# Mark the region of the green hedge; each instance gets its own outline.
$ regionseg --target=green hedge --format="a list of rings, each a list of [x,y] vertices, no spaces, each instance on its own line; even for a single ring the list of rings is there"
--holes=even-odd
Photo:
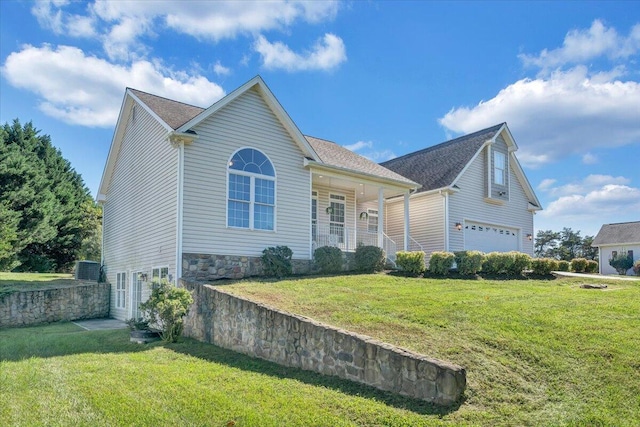
[[[400,251],[396,253],[396,263],[399,268],[403,271],[409,274],[418,275],[425,271],[425,255],[423,251]]]
[[[550,258],[533,258],[532,261],[531,266],[533,273],[540,275],[549,275],[553,271],[558,270],[558,261],[554,259]]]
[[[558,267],[557,270],[566,272],[570,271],[571,265],[572,264],[568,261],[564,260],[561,260],[556,263],[558,263]]]
[[[263,250],[263,254],[261,258],[263,269],[263,273],[265,276],[284,277],[292,274],[292,268],[291,259],[293,253],[291,249],[286,246],[278,246],[276,247],[269,247]]]
[[[339,248],[330,246],[318,247],[314,252],[314,260],[315,264],[321,273],[326,274],[337,273],[342,271],[343,267],[343,261],[342,252]]]
[[[482,271],[488,274],[499,274],[520,275],[524,270],[529,268],[531,264],[531,257],[527,254],[515,251],[510,252],[492,252],[486,255],[485,260],[482,266]]]
[[[598,273],[599,271],[599,264],[597,261],[593,260],[587,260],[587,264],[585,270],[586,273]]]
[[[451,252],[443,252],[437,251],[431,253],[429,264],[429,271],[434,274],[439,275],[447,275],[452,266],[455,259],[455,255]]]
[[[384,269],[385,261],[385,255],[383,249],[376,246],[366,246],[362,245],[357,247],[355,253],[355,266],[357,271],[365,273],[371,273],[381,271]]]
[[[474,275],[481,271],[483,263],[485,259],[485,254],[479,251],[458,251],[453,253],[454,254],[458,272],[463,275]]]
[[[587,265],[587,260],[584,258],[574,258],[571,262],[571,271],[578,273],[584,273],[586,269]]]

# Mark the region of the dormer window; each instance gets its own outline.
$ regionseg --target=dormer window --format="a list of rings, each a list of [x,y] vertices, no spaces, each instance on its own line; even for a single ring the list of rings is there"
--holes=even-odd
[[[503,153],[498,151],[494,151],[494,184],[499,185],[506,185],[506,155]]]

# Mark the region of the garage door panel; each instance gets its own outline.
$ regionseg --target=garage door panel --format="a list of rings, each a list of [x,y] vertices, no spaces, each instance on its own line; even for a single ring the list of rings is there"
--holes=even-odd
[[[478,250],[486,253],[491,252],[502,252],[515,251],[519,250],[518,230],[512,228],[496,225],[485,224],[476,222],[465,222],[464,231],[465,250]]]

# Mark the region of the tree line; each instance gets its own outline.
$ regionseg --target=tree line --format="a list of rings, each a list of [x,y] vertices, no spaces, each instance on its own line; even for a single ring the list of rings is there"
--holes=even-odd
[[[583,258],[591,260],[598,260],[598,248],[590,246],[593,242],[594,236],[590,236],[580,237],[580,231],[574,231],[570,228],[565,227],[562,231],[556,232],[549,230],[539,230],[536,235],[534,246],[534,252],[537,257],[552,258],[563,260],[570,261],[576,258]]]
[[[77,259],[100,260],[102,210],[94,201],[81,176],[52,144],[49,135],[43,135],[29,122],[23,125],[16,118],[12,124],[6,123],[0,128],[0,271],[32,271],[36,272],[69,271]]]

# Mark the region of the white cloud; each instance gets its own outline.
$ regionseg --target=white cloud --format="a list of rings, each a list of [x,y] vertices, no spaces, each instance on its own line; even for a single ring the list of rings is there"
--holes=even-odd
[[[330,70],[338,66],[347,59],[345,46],[341,38],[333,34],[327,33],[323,38],[316,43],[312,50],[301,54],[295,53],[285,44],[281,42],[270,43],[264,36],[260,35],[254,44],[254,48],[262,57],[264,67],[268,69],[283,69],[289,72],[307,70]]]
[[[551,178],[547,179],[543,179],[537,188],[542,191],[544,191],[550,188],[558,180],[554,179],[549,179]]]
[[[620,36],[614,28],[605,26],[601,20],[595,20],[589,29],[576,29],[569,31],[565,37],[562,47],[550,50],[546,49],[542,50],[539,55],[518,55],[524,64],[530,66],[536,66],[544,70],[568,64],[578,64],[602,56],[612,59],[626,58],[640,51],[640,24],[633,27],[630,32],[628,37]]]
[[[599,161],[598,160],[597,156],[593,155],[594,154],[587,152],[589,153],[585,153],[582,157],[582,160],[583,164],[590,165],[595,164]]]
[[[63,0],[44,0],[33,6],[32,12],[42,27],[52,30],[55,34],[65,34],[76,37],[97,36],[102,41],[104,50],[112,60],[129,60],[138,58],[147,53],[146,48],[139,40],[144,36],[152,36],[157,32],[168,29],[178,33],[187,34],[196,38],[217,41],[242,35],[256,35],[263,31],[272,30],[284,30],[299,21],[315,24],[335,18],[339,8],[339,1],[312,2],[297,0],[255,1],[186,1],[182,2],[170,1],[119,1],[97,0],[87,5],[84,14],[72,14],[66,11],[71,8],[78,9],[78,4]]]
[[[37,47],[26,45],[18,52],[11,53],[7,58],[2,68],[2,73],[12,85],[32,91],[40,97],[40,109],[46,114],[72,124],[94,127],[112,127],[116,122],[125,87],[131,87],[188,103],[205,107],[224,96],[224,91],[221,87],[201,76],[191,75],[183,71],[171,71],[160,64],[147,61],[136,61],[128,66],[117,65],[96,57],[86,55],[81,49],[62,45],[55,49],[48,45]]]
[[[222,65],[220,61],[219,60],[214,64],[213,69],[216,74],[220,76],[225,76],[230,74],[231,73],[231,69]]]
[[[387,149],[383,150],[374,150],[374,145],[373,141],[357,141],[356,143],[348,145],[344,145],[343,147],[355,152],[357,151],[359,155],[377,163],[387,161],[398,156],[392,151]]]
[[[583,66],[578,66],[567,71],[556,71],[547,78],[522,79],[501,90],[494,98],[473,107],[454,108],[438,121],[451,131],[468,133],[506,121],[514,134],[520,146],[518,157],[525,166],[535,167],[558,160],[572,154],[583,154],[600,147],[614,147],[640,142],[640,83],[632,81],[594,81]]]

